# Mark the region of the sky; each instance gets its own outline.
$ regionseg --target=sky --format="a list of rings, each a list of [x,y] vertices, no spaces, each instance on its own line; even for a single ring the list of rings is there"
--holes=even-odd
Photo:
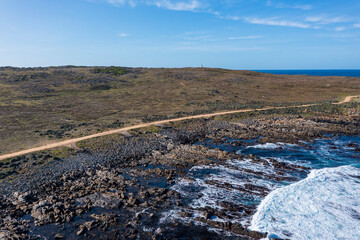
[[[360,69],[360,0],[354,0],[223,0],[0,0],[0,66],[13,66],[24,67],[74,65],[101,66],[155,67],[214,67],[236,69]]]

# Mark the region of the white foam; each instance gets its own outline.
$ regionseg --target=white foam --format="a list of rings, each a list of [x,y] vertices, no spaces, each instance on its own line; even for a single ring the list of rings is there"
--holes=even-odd
[[[197,175],[198,171],[211,170],[203,175],[202,178],[195,178],[194,180],[180,179],[176,184],[172,186],[172,189],[193,200],[188,205],[192,210],[192,220],[196,216],[201,217],[203,213],[196,210],[208,207],[219,210],[223,210],[224,209],[220,203],[223,202],[228,202],[236,205],[240,203],[242,204],[258,202],[262,200],[261,192],[257,190],[252,190],[252,193],[242,192],[240,188],[248,188],[244,185],[249,184],[260,187],[264,187],[270,190],[280,187],[277,183],[271,181],[262,175],[257,175],[243,171],[242,169],[250,169],[266,171],[272,174],[273,170],[272,166],[253,163],[251,160],[237,160],[233,159],[226,162],[225,165],[195,166],[189,170],[189,175]],[[228,217],[211,219],[212,221],[219,222],[227,222],[240,223],[245,226],[250,226],[251,217],[244,217],[242,212],[226,212]],[[163,220],[169,220],[173,218],[177,219],[184,218],[173,212],[169,215],[164,215]],[[209,183],[207,181],[218,183],[220,186]],[[189,208],[185,210],[189,212]]]
[[[264,175],[269,174],[276,174],[272,166],[268,165],[258,164],[253,162],[249,159],[239,160],[234,159],[226,161],[226,165],[211,165],[207,166],[203,165],[194,167],[189,170],[190,174],[200,170],[208,169],[215,170],[215,173],[210,173],[204,176],[204,180],[215,180],[219,182],[232,184],[234,186],[243,186],[246,184],[252,183],[252,184],[265,187],[271,189],[272,189],[276,186]],[[254,173],[243,171],[245,170],[251,170],[255,172],[261,172],[261,175],[253,174]]]
[[[276,143],[271,143],[259,144],[251,146],[246,147],[248,148],[265,149],[270,149],[268,150],[275,149],[283,147],[297,147],[300,145],[287,143],[279,142],[278,143],[274,144]]]
[[[273,159],[279,162],[281,162],[289,164],[301,166],[306,167],[310,167],[311,169],[311,162],[307,160],[303,160],[293,159],[295,158],[288,159],[280,157],[270,157]],[[269,161],[269,159],[264,157],[259,157],[262,159]]]
[[[253,217],[250,228],[249,229],[269,233],[269,238],[274,237],[297,239],[360,239],[360,169],[350,166],[344,166],[335,168],[327,168],[319,170],[313,170],[306,179],[282,188],[277,189],[270,193],[260,204],[257,212]]]
[[[209,206],[214,208],[221,209],[218,205],[218,201],[230,201],[235,203],[245,199],[252,201],[260,201],[262,197],[243,192],[240,196],[239,192],[233,189],[227,189],[209,184],[205,181],[215,181],[221,184],[231,184],[234,188],[239,187],[245,187],[246,184],[250,184],[272,190],[279,187],[277,183],[270,181],[265,175],[255,175],[251,173],[245,172],[240,169],[231,169],[223,165],[211,166],[199,166],[194,167],[188,172],[192,173],[206,169],[211,169],[215,172],[203,176],[203,179],[196,178],[194,181],[190,181],[183,179],[173,186],[172,189],[188,196],[194,194],[192,190],[197,189],[196,195],[201,192],[202,197],[195,199],[191,205],[193,208],[199,208]],[[242,161],[233,159],[226,162],[233,167],[240,167],[244,169],[250,169],[261,172],[266,172],[269,174],[275,174],[272,167],[253,163],[249,160]],[[253,193],[260,193],[253,189]]]
[[[278,144],[272,143],[266,143],[264,144],[260,144],[252,146],[248,146],[247,148],[251,148],[264,149],[274,149],[282,147]]]
[[[222,236],[236,236],[236,234],[231,233],[225,230],[216,228],[210,227],[205,223],[201,221],[193,221],[194,219],[199,218],[203,218],[205,217],[203,213],[199,211],[188,209],[185,210],[193,216],[189,217],[181,217],[180,214],[181,211],[179,207],[179,209],[171,210],[167,212],[163,212],[161,217],[159,221],[162,224],[166,224],[175,220],[178,220],[185,224],[187,224],[190,222],[194,223],[195,225],[208,227],[208,230]],[[212,219],[213,222],[227,222],[230,220],[225,220],[218,218]]]
[[[228,159],[227,164],[237,167],[254,171],[259,172],[273,173],[274,172],[272,167],[270,165],[266,165],[254,163],[251,159],[238,160],[234,159],[233,160],[229,160]]]
[[[282,146],[293,147],[299,147],[299,145],[298,144],[294,144],[288,143],[278,142],[278,144]]]

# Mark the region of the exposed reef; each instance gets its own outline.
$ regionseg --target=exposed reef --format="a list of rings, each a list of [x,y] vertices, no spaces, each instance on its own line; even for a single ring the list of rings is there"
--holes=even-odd
[[[281,162],[276,159],[265,160],[250,154],[245,155],[233,150],[240,146],[245,148],[250,145],[272,143],[301,144],[319,138],[326,138],[337,134],[352,135],[359,134],[360,119],[358,113],[349,116],[330,117],[324,116],[303,117],[299,116],[269,117],[233,122],[209,120],[199,120],[165,126],[161,126],[157,133],[136,132],[120,141],[96,150],[84,148],[76,150],[66,157],[55,157],[46,153],[38,153],[16,158],[0,163],[2,171],[0,187],[2,197],[0,201],[0,239],[97,239],[101,237],[105,239],[262,239],[268,234],[248,230],[249,219],[256,211],[256,204],[237,203],[200,191],[203,184],[229,193],[229,200],[237,194],[245,196],[255,202],[263,198],[272,190],[271,186],[265,187],[254,184],[253,178],[258,181],[293,182],[310,172],[308,168],[294,163]],[[207,174],[206,171],[227,171],[231,174],[242,175],[242,182],[224,183],[215,178],[199,180],[199,174]],[[360,147],[353,142],[350,147],[360,152]],[[201,206],[203,201],[208,201],[207,205]]]

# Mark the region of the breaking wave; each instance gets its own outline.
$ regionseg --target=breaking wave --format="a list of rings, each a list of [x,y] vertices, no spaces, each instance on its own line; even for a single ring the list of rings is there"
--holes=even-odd
[[[274,190],[261,202],[256,213],[252,219],[250,229],[269,233],[269,238],[312,239],[359,239],[360,233],[360,168],[349,166],[343,166],[334,168],[326,168],[318,170],[312,170],[306,179],[290,185]]]

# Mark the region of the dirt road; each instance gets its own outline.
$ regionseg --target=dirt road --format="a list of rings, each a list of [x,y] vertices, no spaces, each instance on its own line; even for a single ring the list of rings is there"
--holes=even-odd
[[[360,97],[360,96],[347,96],[343,101],[336,103],[333,104],[340,104],[349,102],[354,98]]]
[[[10,158],[19,156],[31,153],[45,150],[58,147],[65,146],[77,143],[81,141],[98,137],[124,132],[131,130],[150,126],[158,124],[162,124],[171,122],[175,122],[185,120],[203,118],[207,118],[215,116],[230,114],[236,113],[240,113],[256,111],[261,111],[275,109],[279,109],[295,107],[299,108],[303,107],[307,107],[316,105],[318,104],[308,104],[304,105],[295,106],[287,107],[267,107],[259,109],[247,109],[230,111],[207,114],[204,114],[179,118],[164,120],[141,124],[136,125],[107,131],[82,137],[66,140],[59,142],[41,146],[28,149],[13,153],[2,155],[0,156],[0,160],[4,160]],[[350,102],[353,98],[360,97],[358,96],[347,96],[343,101],[336,103],[332,104],[340,104]]]

